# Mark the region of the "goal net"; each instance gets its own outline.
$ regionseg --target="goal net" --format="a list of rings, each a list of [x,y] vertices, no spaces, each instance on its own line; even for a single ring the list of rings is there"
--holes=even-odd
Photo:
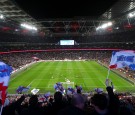
[[[61,82],[63,86],[63,87],[67,89],[69,87],[75,88],[74,87],[74,82]]]

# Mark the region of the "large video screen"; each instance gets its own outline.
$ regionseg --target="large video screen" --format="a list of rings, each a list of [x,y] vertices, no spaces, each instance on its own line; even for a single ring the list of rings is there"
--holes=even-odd
[[[74,45],[74,40],[60,40],[60,45]]]

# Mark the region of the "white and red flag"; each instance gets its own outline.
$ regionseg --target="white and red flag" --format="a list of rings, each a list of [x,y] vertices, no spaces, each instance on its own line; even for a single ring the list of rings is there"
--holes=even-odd
[[[122,51],[116,51],[112,52],[112,56],[109,68],[111,69],[116,68],[122,68],[127,67],[131,69],[131,70],[135,70],[135,51],[129,50],[126,51],[126,50]]]
[[[9,81],[10,79],[10,75],[12,71],[12,70],[11,66],[8,65],[3,62],[0,62],[0,92],[1,102],[3,106],[6,98],[6,93],[8,86]]]
[[[36,61],[40,60],[39,59],[39,58],[35,56],[31,57]]]

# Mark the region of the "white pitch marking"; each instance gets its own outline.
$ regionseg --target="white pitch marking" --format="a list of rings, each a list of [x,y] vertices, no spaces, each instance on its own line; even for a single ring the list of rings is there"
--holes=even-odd
[[[31,85],[35,80],[36,79],[33,80],[29,83],[27,87]]]

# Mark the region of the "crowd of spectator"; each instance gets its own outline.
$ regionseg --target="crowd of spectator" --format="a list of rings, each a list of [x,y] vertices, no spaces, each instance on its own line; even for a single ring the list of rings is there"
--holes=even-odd
[[[135,35],[134,30],[129,30],[131,31],[125,31],[116,33],[102,34],[94,34],[93,36],[93,34],[89,36],[79,36],[81,37],[77,36],[71,37],[72,36],[66,37],[67,36],[62,37],[52,36],[49,37],[45,36],[44,37],[38,36],[22,35],[10,33],[4,33],[0,32],[0,42],[17,42],[15,43],[19,42],[34,43],[57,43],[61,40],[59,39],[73,39],[78,43],[84,43],[101,42],[133,42],[135,41],[134,38]]]
[[[105,54],[107,53],[103,51],[98,52],[100,51],[52,51],[50,52],[25,52],[11,53],[1,54],[0,56],[0,60],[8,61],[8,62],[11,66],[15,68],[19,68],[19,67],[27,64],[28,63],[32,63],[30,62],[34,61],[33,57],[36,57],[40,59],[41,60],[66,60],[64,59],[73,60],[98,60],[103,58],[101,54],[104,53],[102,54],[106,53]],[[107,51],[110,52],[112,51]],[[111,57],[111,52],[110,55]]]
[[[1,51],[18,50],[22,50],[39,49],[44,49],[69,48],[115,48],[130,49],[134,49],[135,47],[134,32],[133,30],[131,31],[127,31],[123,32],[106,34],[100,35],[81,36],[79,37],[47,37],[35,36],[31,36],[7,33],[1,33],[0,31],[0,47]],[[67,39],[71,39],[75,41],[75,45],[69,46],[61,46],[60,44],[60,40],[69,40]]]
[[[19,51],[28,50],[52,50],[57,49],[62,50],[67,49],[71,50],[70,49],[78,50],[81,49],[79,50],[86,49],[84,50],[94,49],[92,50],[97,49],[109,49],[107,50],[112,49],[122,49],[129,50],[127,49],[134,50],[135,48],[135,47],[134,43],[130,43],[131,42],[127,43],[89,43],[85,44],[83,43],[76,45],[65,46],[54,44],[43,44],[45,43],[37,44],[32,44],[34,45],[30,44],[20,44],[20,45],[13,43],[5,43],[1,45],[0,46],[0,52],[15,51],[21,50]]]
[[[3,110],[2,115],[47,115],[133,115],[135,111],[135,97],[134,97],[129,94],[120,93],[118,94],[114,94],[112,85],[110,85],[111,81],[112,80],[106,79],[106,83],[105,81],[107,93],[104,92],[100,93],[95,92],[94,94],[83,94],[79,91],[71,95],[72,94],[68,95],[69,94],[62,95],[62,93],[58,91],[51,95],[46,98],[45,98],[43,94],[31,95],[33,94],[21,95],[8,95],[5,102]]]

